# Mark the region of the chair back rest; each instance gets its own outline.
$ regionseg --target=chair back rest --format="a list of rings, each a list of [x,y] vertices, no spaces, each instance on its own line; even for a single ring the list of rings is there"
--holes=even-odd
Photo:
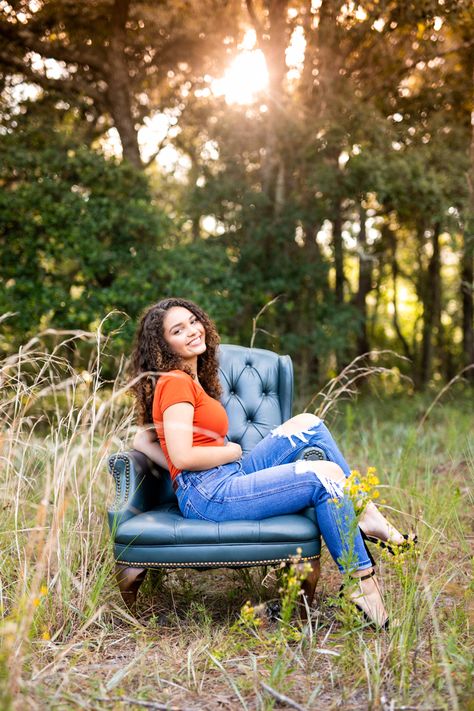
[[[287,355],[281,356],[268,350],[225,344],[221,344],[219,351],[219,373],[223,391],[221,401],[226,410],[229,420],[229,440],[240,444],[244,452],[250,451],[269,431],[291,417],[293,394],[293,368],[291,358]]]
[[[291,417],[293,394],[293,368],[291,358],[287,355],[280,356],[268,350],[223,344],[219,347],[219,373],[223,391],[221,400],[229,419],[228,439],[240,444],[244,453],[249,451],[272,429]],[[143,455],[135,451],[133,455],[133,471],[129,470],[129,476],[133,476],[127,486],[137,492],[138,503],[133,513],[127,509],[126,513],[121,513],[121,521],[133,516],[138,510],[146,510],[145,499],[152,505],[176,502],[176,496],[172,487],[169,472],[154,465]],[[118,468],[121,464],[118,460],[113,467],[114,472],[119,475]],[[116,516],[112,510],[110,521]],[[123,466],[129,466],[124,459]]]

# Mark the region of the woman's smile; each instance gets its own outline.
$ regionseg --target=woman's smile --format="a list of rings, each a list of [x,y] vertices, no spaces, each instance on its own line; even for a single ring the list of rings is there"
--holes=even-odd
[[[197,361],[197,357],[206,351],[206,344],[205,340],[206,334],[204,325],[191,311],[184,307],[172,307],[168,312],[164,320],[164,332],[165,338],[175,353],[182,358],[194,369],[196,368]]]

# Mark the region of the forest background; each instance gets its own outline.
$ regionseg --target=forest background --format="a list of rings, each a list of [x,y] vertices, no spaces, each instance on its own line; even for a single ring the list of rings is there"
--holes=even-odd
[[[474,146],[474,6],[471,0],[191,0],[0,0],[0,587],[0,711],[139,708],[268,711],[285,703],[287,708],[361,711],[472,710],[474,610],[472,392],[465,382],[473,374]],[[114,581],[114,557],[106,510],[113,507],[114,482],[106,471],[109,455],[130,448],[136,426],[125,370],[139,313],[148,305],[169,294],[193,298],[213,316],[224,341],[290,353],[296,369],[295,413],[305,408],[325,417],[351,466],[380,473],[380,507],[401,530],[418,534],[416,554],[391,556],[373,547],[391,621],[389,634],[370,629],[339,596],[340,577],[323,547],[321,579],[307,625],[300,625],[295,612],[299,576],[272,570],[151,571],[140,590],[137,618],[126,611]],[[341,400],[371,373],[388,377],[363,392],[357,406]],[[280,600],[282,613],[278,621],[261,611]],[[370,350],[373,358],[346,365]]]
[[[116,334],[110,345],[113,354],[129,353],[137,317],[145,306],[166,295],[182,295],[197,301],[214,316],[224,341],[249,344],[257,311],[277,297],[259,320],[254,345],[292,354],[302,393],[323,382],[356,355],[375,349],[392,349],[410,359],[398,364],[420,390],[431,381],[446,381],[474,361],[473,316],[474,125],[473,121],[474,9],[468,0],[363,1],[319,0],[216,1],[171,0],[162,2],[2,0],[0,24],[1,123],[0,138],[0,312],[12,314],[2,322],[0,349],[6,356],[32,335],[52,329],[93,329],[113,310],[103,329]],[[85,342],[69,356],[77,364],[89,355]]]

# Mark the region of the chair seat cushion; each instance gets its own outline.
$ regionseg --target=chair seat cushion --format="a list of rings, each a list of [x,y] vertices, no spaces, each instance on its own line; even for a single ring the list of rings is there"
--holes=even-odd
[[[115,536],[115,542],[134,545],[172,545],[195,544],[256,543],[314,540],[319,536],[319,531],[311,508],[307,515],[296,514],[276,516],[256,521],[230,521],[218,523],[184,518],[176,504],[166,503],[133,517],[118,526]]]
[[[176,504],[166,503],[133,517],[117,526],[115,533],[115,558],[119,561],[137,565],[184,565],[201,566],[227,563],[236,565],[277,561],[291,557],[300,549],[302,557],[317,557],[320,552],[320,534],[313,509],[309,508],[298,514],[277,516],[257,521],[232,521],[217,523],[201,520],[185,519]]]

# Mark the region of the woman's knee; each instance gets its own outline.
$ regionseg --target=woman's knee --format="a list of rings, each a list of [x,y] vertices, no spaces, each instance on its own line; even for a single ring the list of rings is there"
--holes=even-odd
[[[281,425],[279,429],[280,429],[281,434],[292,435],[307,429],[319,423],[320,419],[316,416],[310,413],[301,413],[291,418]]]
[[[304,471],[311,471],[316,474],[320,474],[339,483],[345,482],[346,477],[342,468],[334,462],[321,460],[314,461],[306,460],[299,460],[297,463],[296,473]]]

